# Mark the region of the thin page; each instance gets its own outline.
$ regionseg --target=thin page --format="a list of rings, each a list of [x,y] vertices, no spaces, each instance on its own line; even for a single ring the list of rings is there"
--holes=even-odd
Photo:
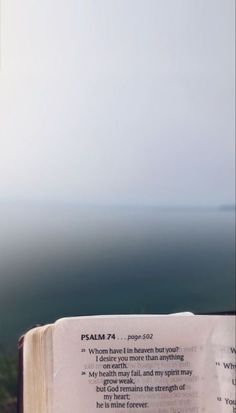
[[[202,412],[213,413],[236,413],[235,392],[236,388],[235,373],[235,316],[169,316],[165,317],[153,316],[119,316],[105,317],[84,317],[72,319],[63,319],[56,323],[54,331],[54,394],[53,413],[93,413],[105,410],[108,413],[136,412],[151,413],[198,413]]]

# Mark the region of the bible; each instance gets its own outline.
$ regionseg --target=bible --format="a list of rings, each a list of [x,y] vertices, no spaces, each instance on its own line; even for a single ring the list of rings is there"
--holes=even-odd
[[[60,319],[53,324],[35,328],[27,332],[20,340],[20,388],[18,413],[98,413],[102,411],[109,413],[128,413],[132,412],[155,413],[236,413],[236,377],[235,316],[175,315],[164,316],[152,315],[116,315],[112,316],[85,316]]]

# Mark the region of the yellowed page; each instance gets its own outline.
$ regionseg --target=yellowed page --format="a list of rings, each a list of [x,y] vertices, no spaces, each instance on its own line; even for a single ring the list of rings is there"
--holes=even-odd
[[[171,413],[236,413],[235,390],[236,390],[235,373],[235,316],[169,316],[165,317],[155,316],[119,316],[105,317],[86,317],[71,319],[63,319],[57,322],[54,331],[54,396],[53,413],[95,413],[104,410],[108,413],[116,412]]]
[[[23,358],[23,409],[24,413],[52,413],[52,399],[53,383],[52,379],[53,375],[52,366],[52,325],[47,325],[41,327],[35,328],[29,331],[24,337]]]

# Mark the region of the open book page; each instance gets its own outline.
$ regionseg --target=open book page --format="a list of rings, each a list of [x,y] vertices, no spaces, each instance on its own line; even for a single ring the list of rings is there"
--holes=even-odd
[[[115,412],[174,413],[232,413],[236,412],[235,392],[236,388],[235,373],[235,316],[170,316],[166,317],[150,316],[127,316],[105,317],[84,317],[76,319],[63,319],[56,323],[54,331],[54,396],[53,413],[92,413],[104,410],[108,413]]]

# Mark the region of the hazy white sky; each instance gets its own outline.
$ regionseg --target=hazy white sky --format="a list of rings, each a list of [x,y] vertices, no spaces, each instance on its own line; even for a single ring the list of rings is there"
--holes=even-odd
[[[0,199],[59,200],[85,203],[177,204],[213,204],[234,202],[234,0],[22,0],[2,0],[1,15],[0,127]]]

